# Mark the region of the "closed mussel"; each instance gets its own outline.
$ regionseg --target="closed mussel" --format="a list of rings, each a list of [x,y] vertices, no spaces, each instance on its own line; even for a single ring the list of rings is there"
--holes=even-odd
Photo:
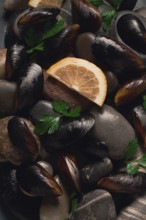
[[[27,109],[31,107],[39,98],[41,95],[43,88],[44,79],[43,74],[42,68],[37,64],[35,63],[30,63],[23,69],[23,73],[20,78],[18,82],[17,89],[17,91],[15,99],[15,110],[17,111]]]
[[[66,182],[68,179],[69,184],[71,184],[75,190],[79,193],[81,193],[81,189],[80,176],[79,167],[78,169],[77,161],[74,155],[69,155],[70,154],[66,155],[60,155],[58,159],[58,168],[60,173]]]
[[[28,54],[26,53],[26,49],[24,45],[22,45],[15,43],[17,44],[11,45],[13,46],[8,47],[6,57],[5,72],[6,72],[5,76],[6,75],[7,80],[12,80],[17,82],[20,79],[22,70],[22,66],[25,66],[27,64],[28,60]]]
[[[107,37],[103,36],[96,36],[95,41],[92,45],[93,55],[95,56],[97,64],[102,68],[112,72],[117,75],[117,76],[121,82],[124,82],[137,76],[141,76],[143,71],[145,70],[145,66],[143,62],[139,56],[133,51],[123,44],[117,41]]]
[[[36,164],[25,165],[20,167],[17,170],[16,176],[18,181],[18,183],[23,193],[29,196],[52,196],[52,195],[56,196],[60,196],[62,195],[62,191],[59,185],[51,175],[48,171],[48,169],[45,169],[40,163],[36,163]]]
[[[23,155],[26,160],[30,160],[28,161],[34,160],[39,156],[40,148],[40,143],[38,138],[33,132],[34,127],[32,123],[26,119],[19,117],[12,117],[8,122],[7,128],[8,126],[8,131],[9,137],[11,141],[18,151],[19,152]]]
[[[122,173],[115,174],[105,177],[101,178],[97,183],[97,187],[98,186],[102,187],[112,192],[123,193],[141,193],[145,191],[146,187],[146,174],[142,172],[139,172],[135,175],[131,175],[125,172],[120,172]]]
[[[83,115],[76,119],[64,119],[60,125],[60,126],[57,131],[53,134],[49,135],[45,135],[43,138],[43,143],[48,150],[55,150],[67,147],[68,146],[73,143],[75,143],[82,139],[89,131],[93,126],[95,121],[94,116],[90,114],[86,114],[88,115]]]
[[[101,26],[102,22],[101,16],[99,12],[86,0],[71,0],[72,12],[72,17],[73,23],[78,23],[80,26],[82,31],[85,32],[89,32],[87,31],[95,32],[99,30]]]
[[[133,118],[135,129],[138,135],[145,147],[146,147],[146,112],[144,108],[142,107],[144,106],[138,106],[134,108],[133,111]]]
[[[129,81],[123,85],[119,88],[115,95],[115,99],[114,97],[115,102],[117,105],[121,105],[129,103],[133,101],[137,98],[145,91],[146,87],[146,75],[144,75],[142,76],[137,78]]]
[[[5,37],[5,46],[8,47],[12,45],[18,41],[24,42],[23,34],[25,33],[27,28],[33,26],[33,28],[40,26],[46,22],[53,22],[56,20],[56,16],[60,13],[60,9],[56,7],[50,6],[45,6],[41,7],[33,8],[28,8],[21,11],[18,14],[16,13],[11,20],[11,21],[8,26],[7,29]]]

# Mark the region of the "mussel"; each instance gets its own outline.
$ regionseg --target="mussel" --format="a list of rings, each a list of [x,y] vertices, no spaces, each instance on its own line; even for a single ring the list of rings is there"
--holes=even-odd
[[[26,47],[24,45],[18,44],[17,43],[13,45],[9,47],[8,46],[6,57],[6,62],[5,66],[6,78],[8,80],[12,80],[18,82],[20,78],[22,70],[22,66],[25,66],[28,62],[28,55],[26,51]]]
[[[144,75],[140,77],[127,82],[128,83],[126,83],[119,88],[115,95],[115,99],[114,97],[115,102],[117,105],[121,105],[129,103],[135,100],[140,95],[145,91],[146,87],[146,76],[144,73]]]
[[[106,177],[101,178],[97,183],[98,188],[99,186],[112,192],[123,193],[142,193],[145,191],[146,187],[146,174],[142,172],[139,172],[135,175],[131,175],[125,172],[121,172],[121,173],[114,174]]]
[[[77,142],[85,136],[86,136],[89,131],[93,126],[95,122],[94,116],[90,115],[92,114],[86,114],[88,115],[83,115],[78,118],[73,120],[71,119],[64,119],[61,123],[59,128],[54,134],[48,135],[44,135],[44,137],[42,137],[42,141],[45,147],[48,151],[52,151],[59,149],[64,148],[72,144]]]
[[[116,33],[116,37],[127,45],[129,46],[136,51],[141,53],[146,54],[146,36],[145,38],[146,33],[146,29],[142,21],[142,17],[140,20],[139,16],[133,13],[126,13],[122,15],[121,13],[117,19],[115,25]]]
[[[37,64],[35,63],[29,63],[24,67],[23,72],[23,73],[19,79],[17,85],[17,90],[16,94],[14,107],[15,111],[19,111],[30,108],[39,98],[40,97],[43,90],[44,80],[42,68]]]
[[[138,54],[128,48],[128,47],[121,43],[115,40],[108,37],[102,36],[97,36],[94,43],[92,44],[93,54],[95,56],[97,64],[103,69],[110,70],[115,74],[116,74],[119,80],[123,82],[128,80],[137,76],[141,76],[145,69],[145,66]]]
[[[99,30],[101,26],[102,22],[102,19],[100,13],[86,0],[71,0],[72,13],[72,17],[73,23],[78,23],[80,26],[82,31],[85,32],[95,32]]]
[[[34,164],[26,165],[25,165],[18,168],[16,174],[16,178],[17,176],[18,183],[23,193],[29,196],[49,196],[51,197],[52,195],[56,196],[60,196],[62,195],[62,191],[60,186],[50,174],[47,169],[39,163]]]
[[[17,148],[18,152],[20,152],[24,157],[25,158],[26,156],[26,160],[30,160],[29,161],[37,159],[38,155],[39,157],[40,147],[40,142],[38,138],[33,132],[34,127],[32,123],[28,120],[20,117],[17,117],[15,116],[8,121],[8,126],[7,124],[9,137],[14,146]]]
[[[146,112],[144,108],[142,107],[144,106],[136,106],[133,110],[133,118],[135,129],[142,143],[146,148]]]
[[[38,26],[42,24],[42,23],[49,22],[47,21],[52,22],[56,20],[56,16],[60,13],[60,9],[56,7],[50,6],[43,6],[45,7],[29,8],[25,9],[17,14],[16,13],[13,19],[12,19],[7,28],[7,30],[5,36],[5,47],[8,47],[12,45],[18,41],[23,42],[24,42],[24,40],[22,34],[23,33],[25,32],[28,27],[35,27],[36,24]]]

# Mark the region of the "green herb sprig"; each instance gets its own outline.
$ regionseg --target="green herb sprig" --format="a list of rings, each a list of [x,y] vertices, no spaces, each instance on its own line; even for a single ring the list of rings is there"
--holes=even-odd
[[[79,107],[70,108],[68,103],[64,101],[53,101],[52,104],[52,106],[55,112],[59,113],[58,114],[53,116],[51,115],[42,115],[39,119],[39,121],[37,125],[35,126],[34,133],[38,135],[42,135],[46,133],[51,134],[52,134],[59,129],[60,121],[62,117],[75,118],[80,116],[81,108]]]
[[[137,153],[138,149],[138,143],[137,139],[134,139],[130,141],[125,151],[125,156],[126,168],[126,172],[129,174],[133,175],[137,174],[138,170],[139,172],[140,167],[142,167],[146,168],[146,154],[143,155],[140,159],[132,161],[132,160]]]
[[[118,12],[118,8],[122,1],[123,0],[111,0],[111,8],[107,9],[101,12],[101,16],[103,20],[102,22],[102,26],[104,30],[108,30],[109,27],[113,19],[117,17]],[[96,8],[100,7],[101,5],[105,5],[104,1],[102,0],[88,0],[88,2],[94,6]]]
[[[43,30],[42,31],[41,36],[38,36],[37,31],[34,27],[31,27],[27,29],[24,36],[24,40],[26,44],[27,48],[27,53],[30,54],[31,54],[38,51],[42,51],[44,50],[44,46],[45,40],[53,36],[54,36],[61,31],[64,27],[64,19],[60,19],[53,24],[47,24],[43,26]]]
[[[143,95],[143,107],[145,111],[146,109],[146,95]]]

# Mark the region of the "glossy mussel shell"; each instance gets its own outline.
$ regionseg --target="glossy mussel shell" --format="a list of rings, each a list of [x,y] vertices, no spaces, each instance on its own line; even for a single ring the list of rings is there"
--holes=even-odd
[[[72,13],[72,17],[73,23],[78,23],[80,26],[82,31],[85,32],[92,31],[90,32],[95,32],[99,30],[101,26],[102,22],[101,16],[99,12],[86,0],[71,0]]]
[[[35,164],[25,165],[18,168],[16,174],[19,185],[23,193],[29,196],[58,196],[62,195],[62,191],[59,185],[51,175],[46,168],[39,163],[37,163]]]
[[[113,22],[109,31],[109,35],[116,38],[116,39],[124,44],[133,50],[140,55],[140,56],[146,63],[146,18],[140,15],[136,12],[126,11],[124,11],[119,13],[115,21]]]
[[[92,46],[93,55],[95,56],[97,65],[98,65],[103,69],[110,71],[117,75],[118,79],[122,82],[126,81],[137,76],[141,75],[144,70],[145,70],[145,66],[138,54],[133,51],[128,47],[122,43],[112,38],[104,36],[97,36]]]
[[[146,174],[141,172],[139,172],[135,175],[134,176],[129,174],[125,172],[120,173],[116,174],[101,178],[98,182],[97,185],[106,189],[112,192],[127,193],[140,193],[145,191],[146,189]]]
[[[138,135],[145,147],[146,147],[146,112],[144,108],[142,107],[144,106],[138,106],[134,108],[133,111],[133,118],[135,129]]]

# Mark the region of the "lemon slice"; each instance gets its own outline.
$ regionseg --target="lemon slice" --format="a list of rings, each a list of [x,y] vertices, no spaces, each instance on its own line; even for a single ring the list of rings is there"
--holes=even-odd
[[[47,70],[47,74],[58,80],[71,89],[74,90],[91,101],[95,103],[100,106],[102,106],[105,100],[107,92],[107,83],[106,78],[102,70],[94,64],[86,60],[77,58],[69,57],[68,57],[61,60],[54,64]]]
[[[41,6],[46,6],[51,5],[52,6],[56,6],[60,8],[62,6],[63,0],[29,0],[29,1],[28,5],[35,8]]]

